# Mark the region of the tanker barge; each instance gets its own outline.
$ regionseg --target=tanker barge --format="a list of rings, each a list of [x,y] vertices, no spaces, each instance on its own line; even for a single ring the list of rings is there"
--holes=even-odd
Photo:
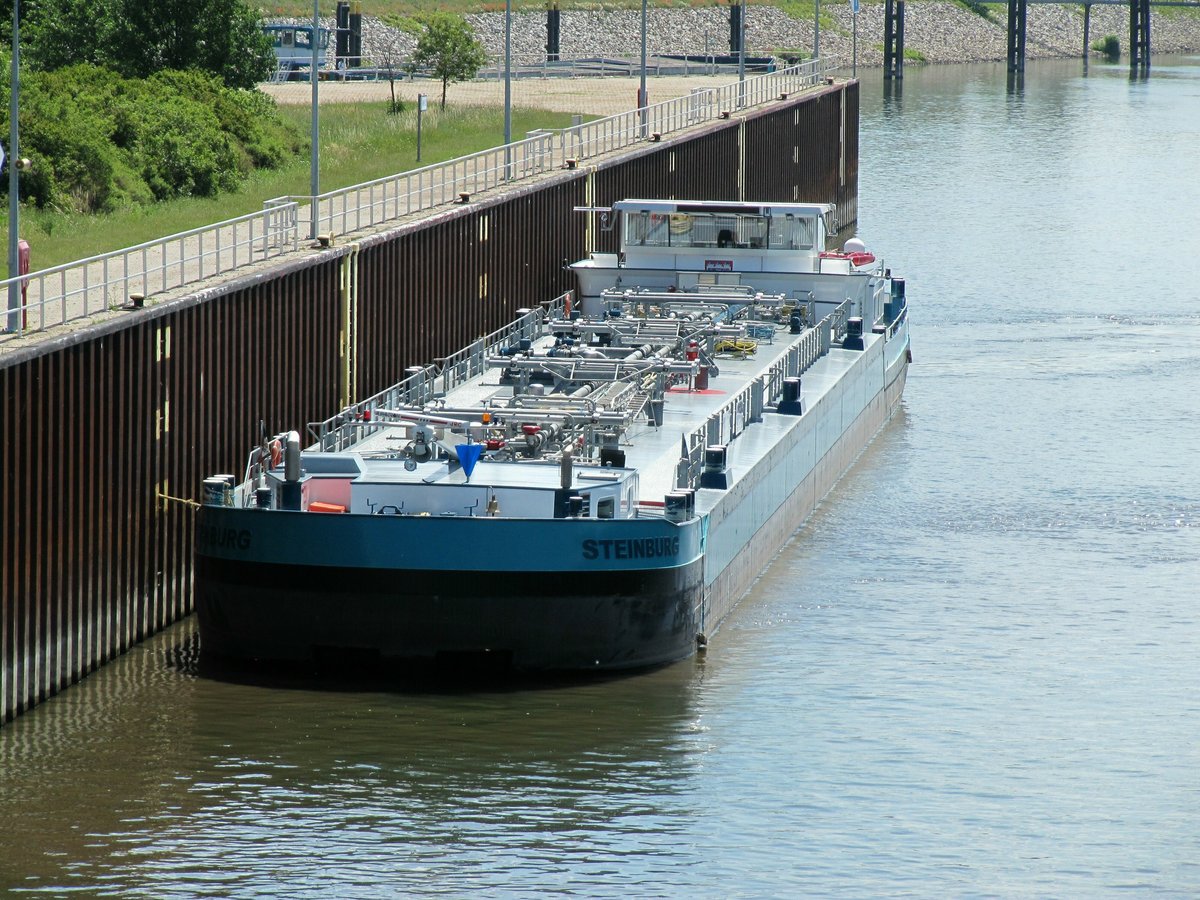
[[[636,669],[683,659],[702,647],[742,594],[896,409],[910,358],[905,284],[853,239],[837,253],[824,250],[832,210],[825,205],[625,200],[600,213],[602,226],[621,228],[619,253],[595,254],[574,264],[581,290],[522,313],[514,323],[307,430],[267,435],[249,453],[243,477],[219,475],[206,479],[198,526],[195,595],[203,652],[242,660],[287,661],[357,658],[370,662],[471,664],[525,672]]]

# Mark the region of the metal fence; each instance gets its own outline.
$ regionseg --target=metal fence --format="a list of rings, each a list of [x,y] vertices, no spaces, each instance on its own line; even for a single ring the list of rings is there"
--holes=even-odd
[[[825,57],[714,89],[698,89],[689,95],[558,130],[540,132],[504,146],[316,196],[289,196],[266,201],[263,211],[0,282],[0,305],[14,282],[21,290],[21,303],[9,307],[5,330],[10,336],[40,330],[128,305],[137,306],[150,296],[298,249],[300,239],[328,233],[343,235],[382,225],[408,215],[461,201],[517,180],[530,178],[561,168],[573,168],[583,161],[731,115],[739,109],[775,101],[822,82],[838,63]]]
[[[317,211],[313,235],[329,232],[344,234],[386,223],[399,217],[455,202],[512,181],[578,165],[582,161],[728,116],[737,109],[778,100],[796,91],[820,83],[837,64],[822,58],[718,88],[697,90],[685,96],[562,129],[539,132],[511,144],[415,170],[326,193],[316,198],[290,197],[296,201],[314,200]]]
[[[96,256],[0,281],[0,305],[6,302],[12,284],[20,291],[21,303],[8,309],[7,330],[15,334],[40,330],[125,306],[135,308],[143,303],[146,297],[291,252],[298,247],[298,204],[292,200],[270,201],[262,211]]]
[[[782,395],[784,379],[801,375],[831,348],[835,340],[844,333],[851,304],[847,299],[810,330],[761,376],[754,380],[709,416],[707,420],[684,438],[685,451],[676,465],[676,489],[688,489],[697,487],[706,447],[728,444],[751,424],[760,421],[767,405],[776,401]]]
[[[464,200],[479,193],[512,181],[532,177],[555,168],[555,134],[547,131],[507,145],[323,194],[315,198],[316,216],[313,235],[329,232],[345,234],[380,225],[409,214]],[[314,199],[306,197],[283,198],[294,201]]]

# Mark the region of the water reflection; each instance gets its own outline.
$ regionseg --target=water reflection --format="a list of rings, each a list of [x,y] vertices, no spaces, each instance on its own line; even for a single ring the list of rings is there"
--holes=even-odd
[[[539,845],[569,837],[575,862],[639,853],[642,834],[660,836],[678,827],[687,808],[686,789],[697,763],[688,751],[699,731],[692,703],[700,662],[621,679],[560,684],[537,690],[396,692],[344,690],[358,685],[335,684],[316,688],[196,677],[194,625],[188,622],[141,648],[105,673],[0,731],[0,805],[7,826],[0,885],[15,889],[64,889],[80,878],[118,892],[166,891],[172,883],[201,883],[224,856],[238,860],[240,892],[271,894],[271,882],[286,868],[290,881],[310,876],[328,882],[331,857],[347,864],[334,878],[342,897],[372,890],[366,872],[404,880],[438,869],[441,884],[468,889],[472,867],[498,864],[534,875]],[[545,856],[562,858],[562,847]]]

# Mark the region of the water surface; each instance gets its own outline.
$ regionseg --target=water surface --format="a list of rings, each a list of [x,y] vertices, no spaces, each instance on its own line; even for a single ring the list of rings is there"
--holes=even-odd
[[[1200,567],[1200,310],[1193,272],[1200,227],[1200,62],[1163,59],[1147,81],[1131,81],[1124,67],[1034,62],[1020,91],[1007,91],[1002,66],[909,68],[899,93],[869,74],[863,88],[859,234],[909,280],[915,359],[902,409],[760,580],[702,658],[629,679],[496,692],[304,689],[197,677],[192,623],[180,625],[0,731],[0,886],[12,894],[136,897],[647,896],[1200,896],[1200,630],[1196,609]]]

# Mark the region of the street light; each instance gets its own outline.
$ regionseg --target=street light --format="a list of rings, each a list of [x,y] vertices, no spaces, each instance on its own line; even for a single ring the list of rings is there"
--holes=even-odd
[[[310,238],[315,240],[317,236],[319,205],[317,198],[319,194],[319,94],[318,86],[319,80],[319,57],[318,53],[319,33],[319,0],[313,0],[313,21],[311,43],[312,48],[310,76],[311,86],[311,167],[310,178],[311,198],[310,217],[311,221]]]
[[[819,60],[820,53],[819,48],[820,33],[819,14],[820,0],[815,0],[814,27],[814,60]]]
[[[738,70],[739,86],[739,108],[745,105],[745,21],[747,9],[746,0],[740,0],[740,12],[738,25],[739,66]]]
[[[639,98],[640,120],[642,127],[642,134],[644,138],[648,121],[647,96],[647,0],[642,0],[641,11],[641,24],[640,83]]]
[[[511,0],[506,0],[505,13],[505,81],[504,104],[504,142],[506,146],[512,143],[511,114]]]
[[[8,277],[13,280],[19,273],[19,156],[18,113],[19,79],[19,0],[14,0],[13,5],[11,70],[10,79],[10,132],[8,152],[9,172]],[[8,286],[8,310],[7,331],[15,333],[19,329],[20,283],[14,280]]]

